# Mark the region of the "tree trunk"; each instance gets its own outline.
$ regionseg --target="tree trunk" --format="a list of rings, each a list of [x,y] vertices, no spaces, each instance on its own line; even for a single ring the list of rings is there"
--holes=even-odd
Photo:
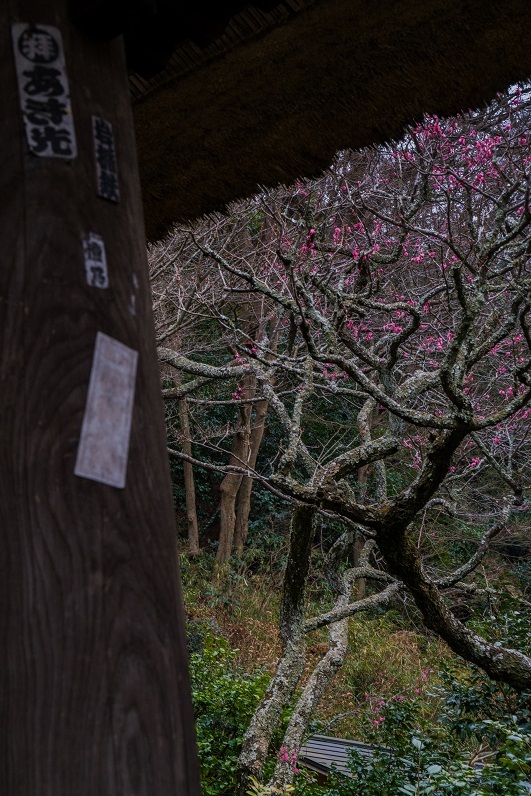
[[[440,636],[458,655],[482,668],[490,678],[507,683],[518,690],[529,690],[531,686],[531,658],[516,650],[502,647],[488,641],[470,629],[453,614],[436,585],[429,580],[424,573],[416,544],[402,528],[394,535],[392,526],[378,536],[378,544],[391,573],[402,580],[409,590],[422,614],[426,626]]]
[[[251,505],[251,496],[253,484],[253,480],[252,476],[244,476],[242,480],[238,494],[238,503],[235,528],[234,542],[234,546],[237,552],[241,553],[244,548],[248,533],[248,522]],[[268,401],[265,400],[258,402],[250,435],[248,463],[250,469],[254,470],[256,463],[265,428],[265,423],[268,411]]]
[[[367,464],[357,469],[357,479],[360,486],[360,502],[365,502],[366,498],[367,485],[368,479],[369,465]],[[353,566],[356,567],[358,566],[365,542],[361,534],[356,533],[352,545],[352,550]],[[364,599],[366,588],[366,579],[360,578],[357,584],[357,594],[359,599]]]
[[[353,565],[355,568],[359,566],[360,561],[365,545],[365,541],[360,533],[356,533],[352,546],[353,558]],[[357,598],[361,600],[365,597],[366,589],[366,578],[359,578],[356,585],[357,587]]]
[[[66,0],[10,0],[0,5],[1,186],[0,347],[0,682],[0,793],[4,796],[158,796],[199,794],[199,788],[183,616],[179,592],[173,509],[151,308],[142,209],[122,40],[93,41],[69,23]],[[117,163],[95,175],[95,130],[106,154],[114,136]],[[59,33],[62,39],[73,113],[63,112],[66,101]],[[52,105],[62,124],[47,123],[37,111]],[[13,24],[29,23],[14,30],[22,95],[19,90],[11,37]],[[68,130],[72,118],[77,140],[77,157]],[[120,201],[108,199],[117,176]],[[22,121],[21,99],[25,102],[29,141]]]
[[[343,572],[341,565],[348,546],[349,531],[336,542],[329,551],[326,559],[327,578],[329,586],[336,597],[334,607],[329,613],[305,622],[306,631],[328,624],[329,648],[312,672],[295,706],[283,739],[283,748],[269,786],[274,792],[285,793],[295,774],[296,760],[311,718],[335,675],[344,663],[348,650],[348,617],[377,605],[384,605],[392,595],[392,586],[365,599],[358,597],[354,603],[350,602],[353,585],[361,579],[355,577],[358,566]],[[369,541],[360,554],[358,563],[361,570],[368,568],[368,561],[375,542]],[[333,615],[338,618],[331,621]]]
[[[241,473],[228,473],[221,482],[220,489],[220,527],[219,544],[216,559],[216,565],[221,566],[227,561],[232,553],[236,516],[235,508],[237,496],[243,477]],[[247,459],[249,448],[251,404],[242,404],[238,411],[238,421],[233,438],[229,466],[244,467]],[[246,394],[245,388],[242,395]],[[244,377],[244,383],[248,377]]]
[[[428,453],[420,476],[401,496],[390,500],[377,532],[377,543],[390,573],[406,585],[423,615],[426,626],[436,632],[459,655],[482,668],[492,679],[505,682],[519,690],[531,689],[531,658],[514,649],[504,648],[488,642],[457,619],[447,605],[436,584],[426,576],[422,563],[416,541],[411,538],[409,531],[413,519],[435,493],[447,474],[452,457],[467,434],[464,426],[440,432]]]
[[[304,603],[313,536],[315,509],[304,506],[297,506],[293,513],[290,537],[290,550],[284,578],[280,622],[280,634],[282,646],[282,653],[274,675],[263,699],[255,712],[244,737],[242,749],[238,762],[238,796],[245,796],[252,777],[260,780],[272,736],[283,711],[293,694],[306,665],[306,645],[304,625]]]
[[[238,505],[235,528],[234,547],[239,554],[243,551],[248,533],[248,522],[251,506],[251,497],[254,480],[252,476],[243,476],[238,495]],[[265,429],[265,423],[268,412],[269,404],[267,400],[261,400],[257,404],[250,436],[248,459],[248,465],[251,470],[255,469],[259,451]],[[257,314],[260,315],[260,322],[257,334],[257,341],[263,342],[266,326],[263,307],[260,307]],[[277,351],[278,341],[278,332],[273,334],[270,343],[270,352],[266,357],[267,361],[271,359]],[[253,376],[253,384],[252,397],[256,396],[256,377]]]
[[[348,619],[344,619],[329,625],[329,649],[315,667],[298,700],[283,739],[283,753],[279,757],[269,786],[276,789],[281,793],[286,793],[286,786],[292,783],[295,772],[295,762],[310,720],[332,680],[343,664],[348,650]],[[338,601],[335,607],[345,604]]]
[[[187,526],[188,551],[191,555],[195,555],[199,553],[199,537],[196,504],[193,468],[191,462],[183,460],[183,471],[185,490],[185,495]],[[187,400],[181,398],[178,402],[178,408],[181,431],[183,436],[182,443],[183,452],[190,457],[192,456],[192,446],[191,442],[189,417]]]

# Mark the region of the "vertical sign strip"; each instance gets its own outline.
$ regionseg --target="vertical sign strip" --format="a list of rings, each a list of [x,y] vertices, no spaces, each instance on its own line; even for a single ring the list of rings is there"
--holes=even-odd
[[[120,196],[115,141],[111,123],[104,119],[96,116],[92,116],[92,127],[96,170],[97,192],[100,197],[116,203],[120,201]]]
[[[138,353],[114,339],[98,331],[96,340],[86,404],[74,472],[78,476],[123,489],[125,485],[133,407]]]
[[[12,26],[12,37],[21,108],[24,121],[27,140],[30,151],[37,156],[73,159],[77,154],[77,149],[61,33],[56,27],[45,25],[31,25],[27,23],[17,23]]]

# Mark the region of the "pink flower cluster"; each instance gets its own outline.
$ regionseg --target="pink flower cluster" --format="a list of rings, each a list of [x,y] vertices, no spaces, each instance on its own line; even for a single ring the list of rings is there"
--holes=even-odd
[[[289,765],[293,770],[295,774],[301,772],[297,766],[297,760],[298,750],[294,750],[290,753],[286,747],[282,746],[277,753],[277,757],[281,760]]]

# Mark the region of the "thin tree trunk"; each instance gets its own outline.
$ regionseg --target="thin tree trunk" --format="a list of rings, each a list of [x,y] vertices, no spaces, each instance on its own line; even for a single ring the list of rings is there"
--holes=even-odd
[[[331,624],[328,629],[329,649],[314,668],[295,706],[283,739],[282,752],[278,759],[269,787],[277,792],[284,793],[293,780],[296,764],[296,759],[311,717],[336,673],[344,662],[348,649],[348,617]],[[346,573],[340,575],[340,564],[344,547],[340,539],[330,550],[326,560],[327,578],[329,585],[336,597],[335,610],[348,606],[354,580]]]
[[[343,664],[348,650],[348,619],[344,619],[329,625],[329,649],[314,669],[300,696],[293,712],[283,740],[283,754],[279,756],[275,770],[269,786],[278,789],[279,793],[284,793],[287,785],[291,784],[295,773],[295,762],[310,720],[332,680]],[[339,600],[336,607],[340,605]]]
[[[238,762],[238,796],[246,796],[251,778],[260,779],[272,736],[282,713],[294,692],[306,664],[306,642],[304,624],[304,602],[313,535],[315,509],[300,505],[295,508],[292,519],[290,539],[290,550],[284,578],[280,623],[280,634],[282,646],[282,654],[275,673],[264,697],[254,714],[243,740],[242,750]]]
[[[365,502],[366,496],[368,477],[369,465],[365,464],[357,470],[357,479],[360,486],[360,502]],[[360,558],[365,542],[361,534],[356,533],[353,541],[352,548],[353,566],[356,567],[359,565]],[[357,595],[359,599],[364,599],[366,588],[366,580],[363,578],[358,580],[357,587]]]
[[[220,484],[220,527],[219,544],[216,559],[216,568],[220,568],[232,555],[236,522],[236,503],[243,477],[241,474],[228,473]],[[240,404],[238,415],[238,420],[233,439],[229,464],[241,468],[248,460],[251,429],[252,404]],[[256,379],[253,373],[243,376],[241,398],[246,399],[253,398],[256,390]],[[242,308],[242,325],[248,332],[250,327],[251,306],[246,302]],[[248,234],[244,230],[244,235]]]
[[[353,565],[356,569],[360,564],[360,560],[365,544],[365,539],[357,532],[352,545],[353,557]],[[357,582],[357,598],[361,600],[365,597],[366,589],[366,578],[360,578]]]
[[[216,559],[216,567],[221,566],[228,560],[232,552],[236,518],[235,506],[238,493],[243,477],[240,473],[228,473],[221,482],[220,489],[220,527],[219,544]],[[249,448],[250,432],[251,404],[242,404],[238,411],[238,420],[233,439],[229,465],[239,467],[247,460]],[[244,376],[242,397],[247,398],[254,388],[254,376]]]
[[[316,665],[305,686],[292,713],[283,741],[283,752],[279,758],[269,785],[274,791],[284,793],[293,780],[296,766],[296,759],[310,720],[335,675],[344,663],[348,650],[348,617],[343,617],[330,624],[328,630],[329,647],[326,653]],[[350,601],[353,585],[361,580],[353,577],[358,565],[363,568],[368,567],[368,561],[375,542],[369,542],[361,551],[355,568],[341,574],[342,549],[346,551],[346,546],[340,538],[329,552],[326,564],[328,571],[328,583],[336,597],[336,601],[333,610],[340,612],[350,606]],[[376,604],[386,601],[385,591],[368,599]],[[362,608],[363,599],[357,599],[356,603]]]
[[[237,552],[241,553],[244,548],[248,533],[248,522],[251,505],[251,497],[253,485],[253,476],[243,476],[238,495],[238,504],[235,529],[234,545]],[[257,403],[253,425],[251,431],[248,458],[248,464],[251,471],[255,468],[260,447],[265,429],[265,423],[268,412],[269,403],[266,399]],[[266,357],[267,361],[272,358],[277,349],[278,343],[278,333],[274,333],[270,342],[270,352]],[[261,342],[264,338],[266,323],[262,309],[260,323],[257,336]],[[256,377],[254,377],[254,388],[252,398],[256,393]]]
[[[188,550],[190,554],[195,555],[199,553],[199,537],[198,526],[193,469],[191,462],[183,460],[183,471],[184,477],[188,546]],[[186,399],[180,399],[178,402],[178,407],[180,426],[183,438],[182,443],[183,452],[188,456],[192,457],[192,450],[188,406]]]
[[[235,550],[239,553],[243,552],[248,533],[248,522],[251,505],[251,496],[253,484],[253,480],[252,476],[244,476],[242,480],[238,494],[238,503],[235,528],[234,543]],[[260,446],[262,441],[265,428],[265,422],[268,411],[268,401],[264,400],[257,403],[254,421],[250,435],[248,463],[250,469],[254,471]]]
[[[372,432],[374,421],[374,412],[375,402],[370,398],[364,405],[359,413],[357,424],[361,440],[366,443],[372,441]],[[386,480],[385,465],[380,461],[373,463],[376,479],[376,492],[380,502],[386,499]],[[369,470],[370,464],[365,464],[357,470],[357,479],[360,486],[360,503],[366,502]],[[365,541],[361,535],[357,532],[353,544],[353,567],[358,567],[364,549]],[[366,591],[366,581],[363,577],[357,581],[357,596],[360,600],[364,598]]]

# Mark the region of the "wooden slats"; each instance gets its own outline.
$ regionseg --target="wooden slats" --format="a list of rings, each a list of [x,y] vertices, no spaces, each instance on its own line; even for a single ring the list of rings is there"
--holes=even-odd
[[[354,750],[369,758],[373,755],[372,747],[360,742],[321,735],[314,735],[309,738],[299,752],[298,760],[309,768],[320,772],[327,773],[333,768],[346,775],[350,776],[347,766],[350,752]]]

